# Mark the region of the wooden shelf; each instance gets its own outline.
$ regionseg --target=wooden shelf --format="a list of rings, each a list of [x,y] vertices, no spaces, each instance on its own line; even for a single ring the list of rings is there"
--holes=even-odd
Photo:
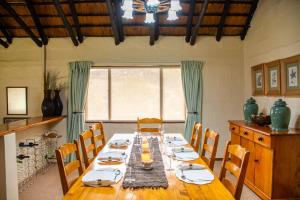
[[[12,122],[6,124],[0,125],[0,136],[2,136],[8,134],[12,132],[22,131],[35,127],[51,123],[58,122],[64,119],[66,117],[64,116],[59,116],[57,117],[51,117],[47,118],[41,117],[35,117]]]

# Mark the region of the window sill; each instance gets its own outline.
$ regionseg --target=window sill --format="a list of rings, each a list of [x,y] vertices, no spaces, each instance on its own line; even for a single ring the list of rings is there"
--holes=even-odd
[[[131,124],[135,124],[138,122],[135,120],[86,120],[85,123],[95,123],[99,122],[108,123],[115,124],[113,123],[124,124],[128,123]],[[182,123],[186,122],[183,120],[166,120],[162,122],[165,124],[178,123]]]

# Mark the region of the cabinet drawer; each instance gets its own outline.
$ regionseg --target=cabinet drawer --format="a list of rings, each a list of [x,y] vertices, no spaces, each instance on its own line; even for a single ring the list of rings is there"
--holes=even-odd
[[[239,134],[239,126],[238,126],[231,124],[230,125],[230,131],[234,133]]]
[[[250,140],[253,140],[253,131],[249,129],[242,127],[240,129],[240,136],[246,138]]]
[[[254,141],[259,144],[264,145],[262,146],[269,147],[270,149],[271,145],[271,138],[268,136],[258,133],[254,132]]]

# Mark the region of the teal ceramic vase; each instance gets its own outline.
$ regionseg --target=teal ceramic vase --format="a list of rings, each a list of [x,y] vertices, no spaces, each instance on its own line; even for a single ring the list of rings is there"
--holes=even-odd
[[[284,131],[288,130],[290,120],[291,112],[289,106],[288,108],[286,102],[281,99],[278,99],[274,104],[270,111],[271,119],[271,124],[272,130],[277,131]]]
[[[251,115],[257,115],[258,113],[258,105],[256,103],[255,99],[253,99],[252,97],[248,99],[244,105],[243,109],[244,111],[244,118],[246,123],[250,123],[252,122],[251,117]]]

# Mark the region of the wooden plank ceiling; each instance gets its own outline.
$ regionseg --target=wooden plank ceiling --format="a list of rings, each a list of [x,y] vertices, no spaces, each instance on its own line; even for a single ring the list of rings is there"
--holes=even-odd
[[[128,36],[150,36],[150,44],[152,45],[159,39],[159,35],[170,36],[185,36],[186,41],[192,45],[196,43],[196,38],[202,35],[215,36],[217,41],[221,40],[222,36],[238,36],[243,40],[247,33],[253,15],[257,6],[258,0],[180,0],[182,10],[178,12],[179,19],[175,21],[167,21],[167,13],[161,13],[157,15],[157,23],[151,24],[144,23],[145,17],[144,13],[134,13],[134,18],[130,20],[122,18],[122,12],[120,8],[123,0],[0,0],[0,44],[7,48],[13,42],[13,38],[22,37],[29,37],[39,46],[48,45],[48,38],[69,37],[76,46],[83,42],[85,37],[114,37],[116,46]]]

